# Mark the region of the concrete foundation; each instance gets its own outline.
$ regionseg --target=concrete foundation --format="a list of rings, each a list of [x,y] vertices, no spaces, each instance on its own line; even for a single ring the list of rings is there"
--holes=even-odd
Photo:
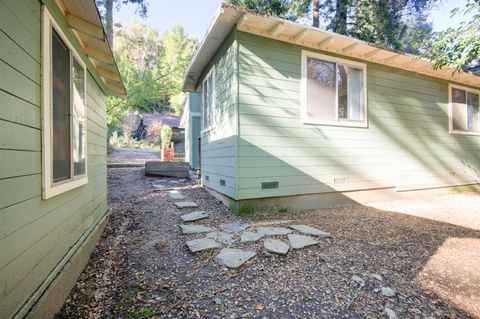
[[[145,171],[146,175],[151,176],[161,176],[170,177],[187,178],[189,175],[189,167],[188,163],[170,162],[154,161],[150,161],[145,163]]]

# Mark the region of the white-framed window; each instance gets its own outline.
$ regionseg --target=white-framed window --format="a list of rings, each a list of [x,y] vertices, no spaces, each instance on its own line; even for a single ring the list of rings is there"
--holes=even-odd
[[[202,85],[202,105],[203,127],[202,131],[204,132],[212,128],[214,120],[215,104],[216,97],[215,78],[215,70],[216,69],[212,68],[205,78]]]
[[[475,135],[480,135],[480,90],[473,89],[451,84],[449,86],[449,133]]]
[[[87,70],[84,63],[44,5],[42,11],[42,116],[43,120],[42,127],[42,156],[43,198],[46,199],[88,183],[87,170],[87,152],[86,127],[87,123],[86,104],[86,74]]]
[[[302,51],[301,79],[302,119],[304,123],[311,124],[337,125],[342,126],[368,127],[367,114],[367,95],[366,64],[333,57],[312,52]]]

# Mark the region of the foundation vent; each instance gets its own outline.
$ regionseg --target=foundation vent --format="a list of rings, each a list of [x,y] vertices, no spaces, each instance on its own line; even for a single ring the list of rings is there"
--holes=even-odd
[[[208,181],[209,181],[209,175],[205,175],[205,180]]]
[[[334,185],[346,185],[348,182],[347,178],[334,178]]]
[[[226,184],[225,180],[221,179],[220,180],[220,186],[225,186]]]
[[[278,189],[279,187],[279,182],[277,181],[273,182],[262,182],[261,184],[261,188],[264,189]]]

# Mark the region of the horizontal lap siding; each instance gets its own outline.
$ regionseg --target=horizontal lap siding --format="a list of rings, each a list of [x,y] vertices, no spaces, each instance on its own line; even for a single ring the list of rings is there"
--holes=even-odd
[[[238,146],[236,105],[237,99],[236,45],[234,32],[232,32],[218,51],[207,68],[205,69],[204,74],[207,74],[214,64],[216,75],[216,101],[215,118],[213,127],[210,131],[204,132],[201,136],[201,167],[203,183],[207,186],[221,193],[233,198],[237,198],[237,190],[236,186],[237,182],[237,150]],[[225,180],[225,186],[220,185],[220,180]]]
[[[301,47],[239,32],[239,111],[240,115],[239,164],[239,199],[338,191],[346,191],[387,187],[416,188],[475,182],[478,178],[480,137],[448,134],[448,82],[438,80],[371,64],[367,64],[368,109],[369,128],[354,128],[303,124],[300,118],[300,95]],[[261,182],[279,181],[279,189],[261,191]],[[347,183],[335,183],[335,179],[346,179]]]
[[[0,2],[0,82],[0,183],[0,317],[9,317],[16,313],[42,284],[78,240],[102,218],[106,212],[106,110],[104,94],[89,72],[87,78],[87,138],[88,184],[46,200],[42,200],[41,141],[40,74],[40,2],[36,0],[5,0]],[[58,12],[51,7],[53,1],[46,1],[58,21]],[[74,43],[73,36],[69,30],[64,30]],[[65,25],[64,21],[60,21],[61,26]]]

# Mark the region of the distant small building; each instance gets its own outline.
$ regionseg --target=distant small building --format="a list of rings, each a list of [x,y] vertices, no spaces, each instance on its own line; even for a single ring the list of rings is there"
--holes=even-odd
[[[191,92],[188,93],[183,115],[180,122],[180,128],[185,128],[185,161],[189,163],[191,169],[200,169],[200,142],[201,120],[201,116],[200,112],[201,106],[201,94]]]

